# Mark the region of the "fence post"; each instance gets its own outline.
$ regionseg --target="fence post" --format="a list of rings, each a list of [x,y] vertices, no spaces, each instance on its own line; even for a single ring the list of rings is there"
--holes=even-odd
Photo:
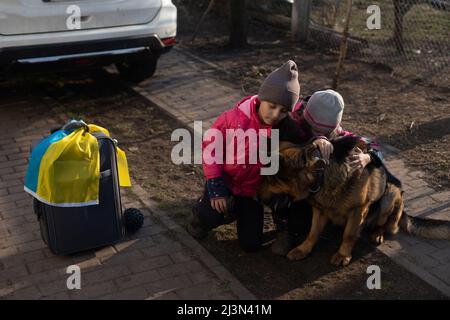
[[[308,38],[309,21],[311,4],[311,0],[294,0],[292,5],[291,24],[292,39],[295,41],[306,41]]]
[[[229,0],[230,15],[229,19],[230,23],[230,32],[229,41],[232,48],[244,48],[247,44],[247,25],[246,4],[246,0]]]

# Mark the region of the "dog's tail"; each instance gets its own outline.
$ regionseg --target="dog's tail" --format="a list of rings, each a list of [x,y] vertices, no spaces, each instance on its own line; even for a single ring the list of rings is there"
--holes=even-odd
[[[439,220],[433,219],[426,219],[410,216],[404,210],[400,222],[400,227],[408,233],[419,237],[433,239],[437,239],[450,240],[450,221]]]

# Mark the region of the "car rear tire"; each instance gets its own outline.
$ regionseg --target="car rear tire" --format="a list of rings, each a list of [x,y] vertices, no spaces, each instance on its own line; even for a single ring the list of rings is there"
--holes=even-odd
[[[121,76],[126,80],[134,83],[138,83],[143,81],[153,76],[156,70],[157,62],[158,58],[154,56],[147,58],[148,59],[126,62],[121,62],[115,64]]]

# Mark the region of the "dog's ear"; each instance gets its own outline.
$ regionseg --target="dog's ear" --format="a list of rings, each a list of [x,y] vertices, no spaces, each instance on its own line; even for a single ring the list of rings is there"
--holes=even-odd
[[[289,147],[291,148],[287,148],[280,151],[280,156],[282,164],[286,166],[291,169],[296,169],[303,168],[306,164],[306,160],[304,156],[304,151],[302,148],[296,147]]]
[[[359,139],[356,145],[356,147],[358,147],[360,149],[365,153],[368,151],[368,143],[363,139]]]
[[[360,139],[360,138],[356,136],[349,135],[347,136],[339,137],[335,139],[331,140],[331,142],[333,145],[333,156],[335,160],[339,163],[343,163],[347,157],[357,145],[357,144]]]
[[[295,169],[303,167],[305,164],[305,159],[303,155],[304,152],[302,148],[298,145],[288,141],[281,141],[279,147],[280,163],[282,167],[286,167],[290,169]]]

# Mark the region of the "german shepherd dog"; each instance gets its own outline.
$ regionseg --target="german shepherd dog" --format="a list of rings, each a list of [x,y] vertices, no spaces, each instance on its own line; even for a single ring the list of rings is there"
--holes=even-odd
[[[366,228],[370,231],[372,240],[377,244],[381,244],[384,240],[384,234],[396,234],[400,227],[408,233],[428,238],[441,239],[450,239],[450,223],[445,221],[425,220],[409,216],[405,213],[400,181],[391,175],[384,166],[377,167],[370,162],[364,169],[350,175],[345,159],[356,146],[363,150],[367,147],[358,137],[346,136],[331,140],[335,151],[328,162],[321,158],[319,150],[313,145],[300,146],[290,142],[281,142],[279,147],[280,161],[280,169],[276,176],[266,176],[259,191],[258,195],[263,203],[269,203],[278,195],[287,194],[292,201],[297,201],[305,199],[312,205],[313,213],[310,232],[305,241],[290,251],[287,256],[291,260],[299,260],[305,258],[312,250],[325,226],[329,220],[336,224],[345,226],[342,243],[337,253],[332,256],[331,264],[347,266],[352,258],[352,250],[362,229]]]

